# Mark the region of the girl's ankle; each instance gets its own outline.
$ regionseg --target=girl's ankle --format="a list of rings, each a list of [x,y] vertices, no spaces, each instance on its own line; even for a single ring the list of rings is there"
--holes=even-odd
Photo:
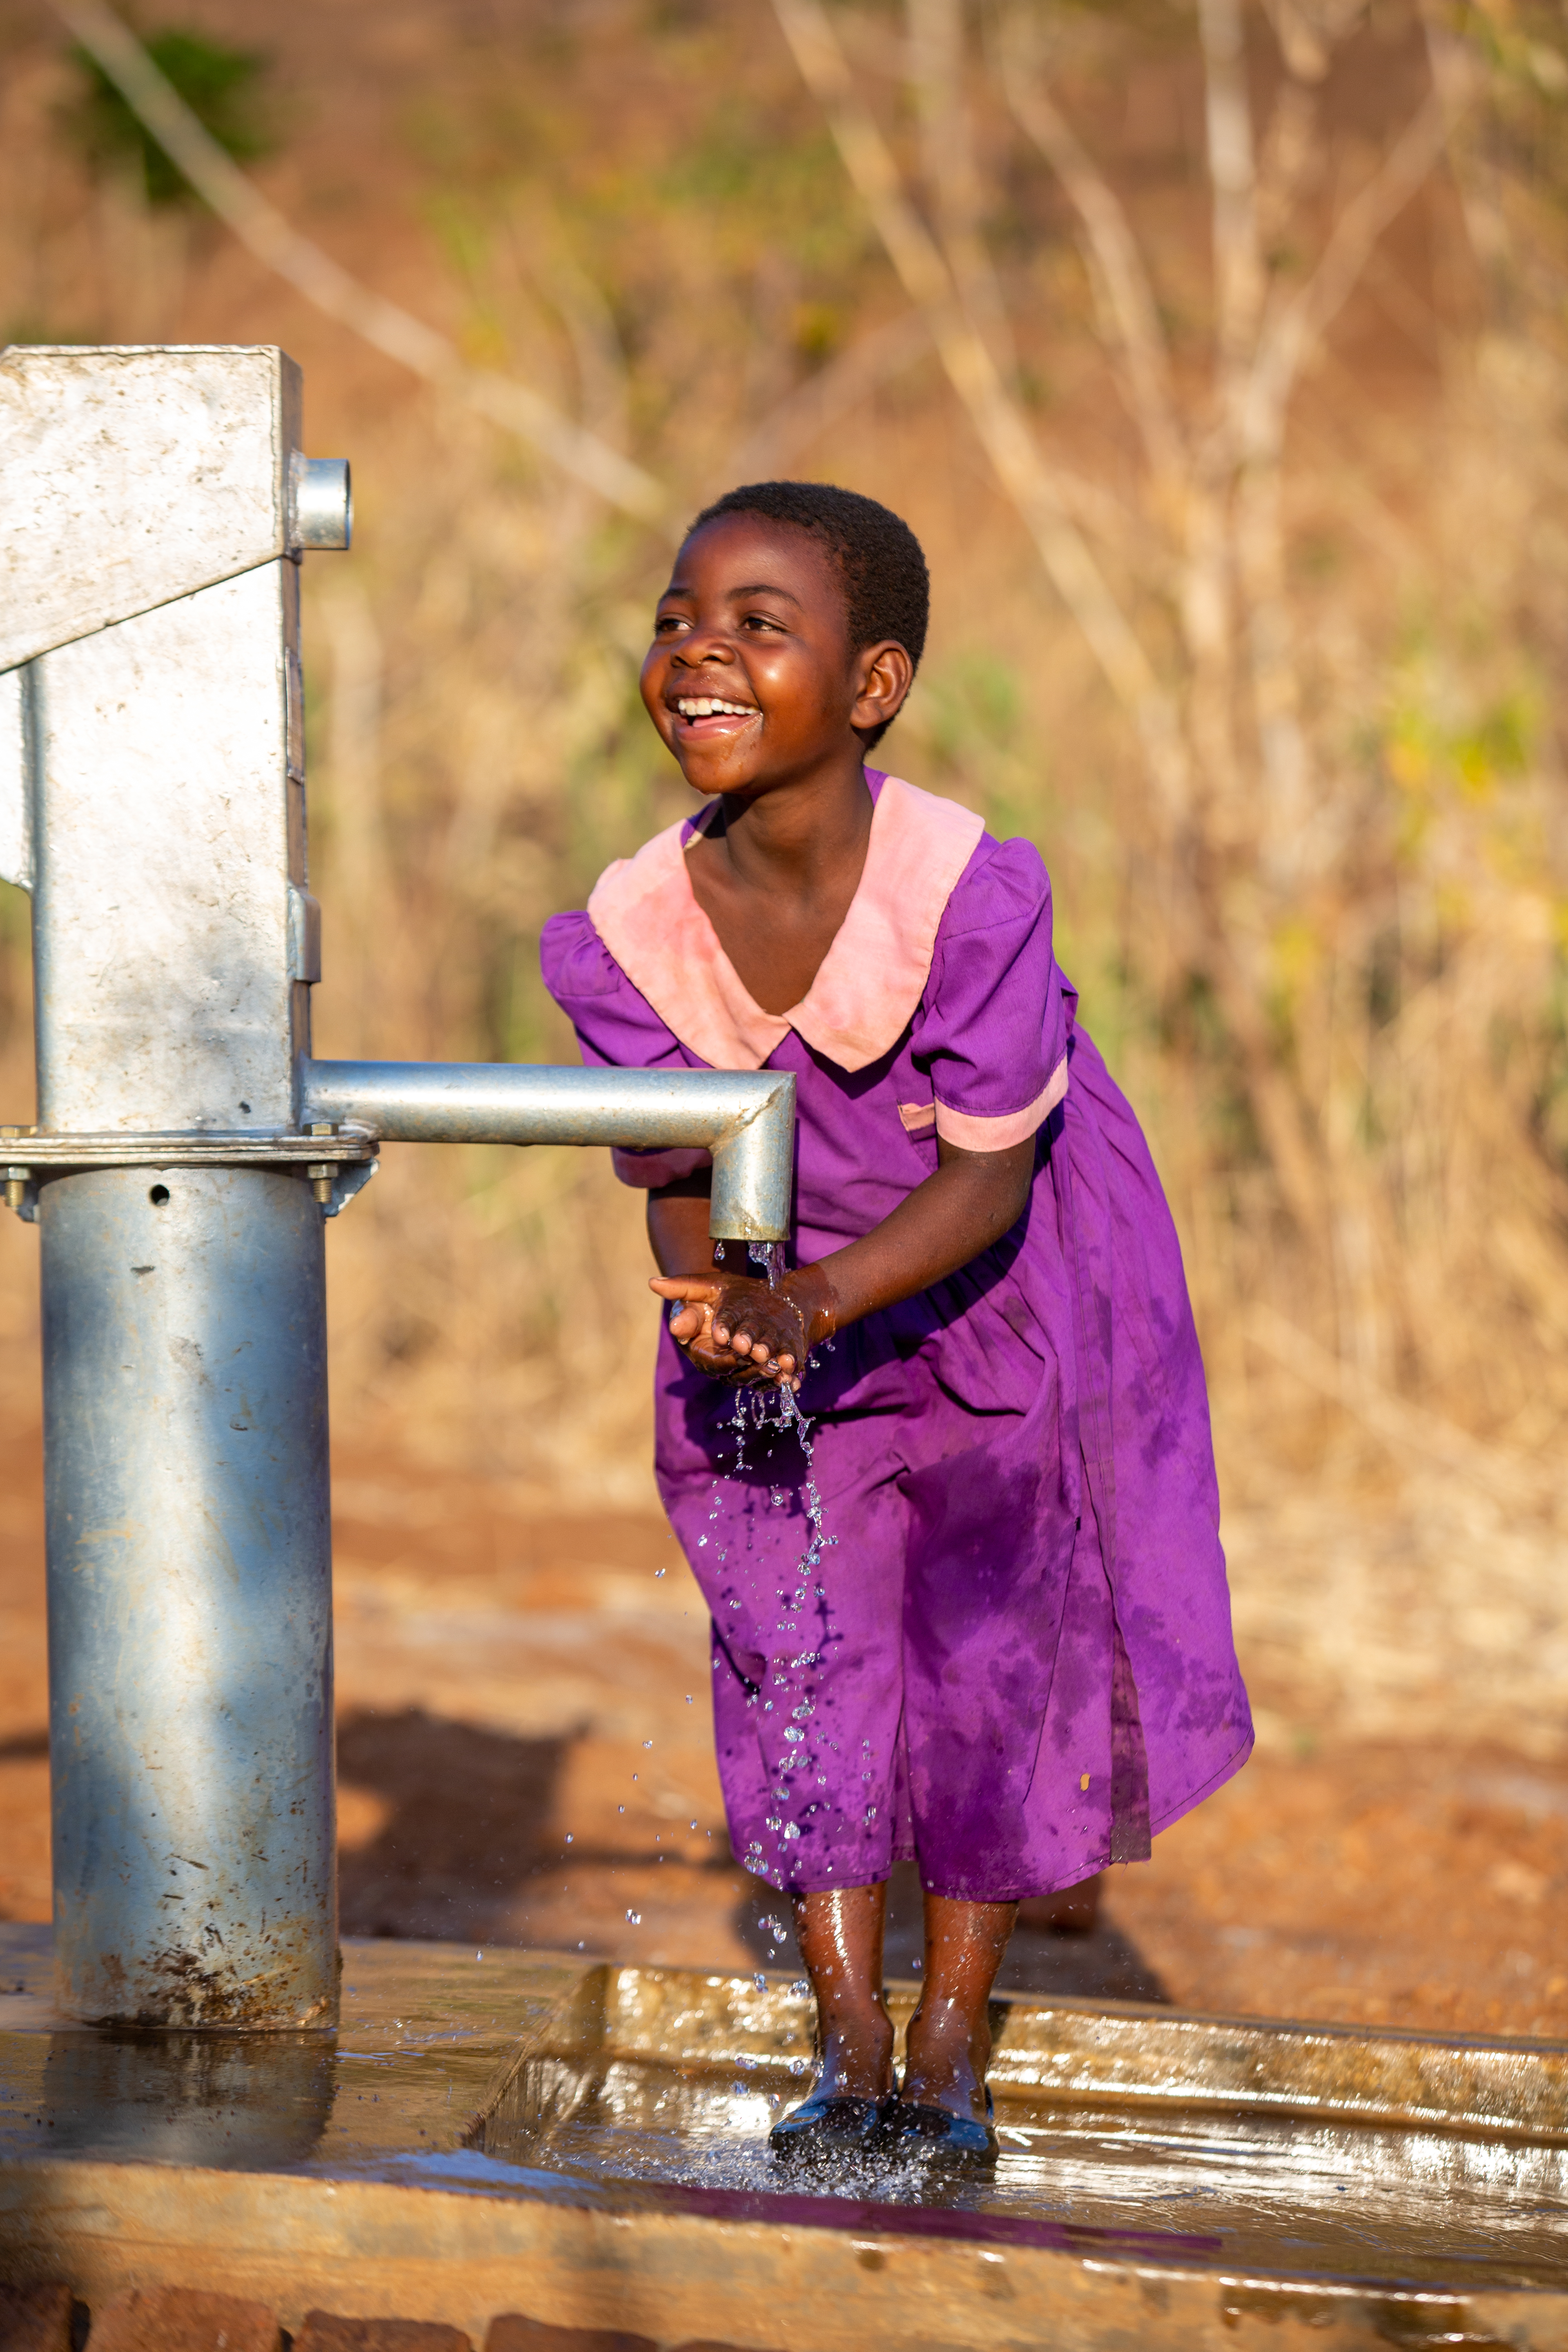
[[[837,2019],[822,2032],[817,2084],[836,2095],[877,2097],[886,2095],[893,2087],[893,2034],[890,2022],[881,2011],[872,2011],[862,2017]]]
[[[984,2018],[971,2021],[949,2012],[940,2024],[921,2029],[919,2019],[912,2020],[907,2035],[901,2095],[912,2103],[937,2105],[983,2119],[992,2042]]]
[[[847,2057],[836,2060],[826,2057],[820,2062],[814,2088],[815,2093],[832,2097],[843,2096],[879,2101],[891,2096],[897,2088],[890,2059],[879,2064],[864,2053],[858,2059]]]
[[[923,2070],[906,2063],[898,2095],[909,2105],[938,2106],[982,2121],[985,2120],[987,2094],[984,2077],[967,2066],[955,2069],[937,2068]]]

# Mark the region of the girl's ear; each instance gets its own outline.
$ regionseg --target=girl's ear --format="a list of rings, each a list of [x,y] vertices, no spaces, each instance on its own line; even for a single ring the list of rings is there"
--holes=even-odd
[[[894,639],[863,649],[856,657],[858,693],[851,715],[851,727],[858,732],[888,728],[901,708],[912,684],[914,667],[907,649]]]

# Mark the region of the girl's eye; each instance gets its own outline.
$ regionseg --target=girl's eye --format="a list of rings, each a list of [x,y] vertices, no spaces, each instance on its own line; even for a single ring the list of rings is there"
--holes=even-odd
[[[674,614],[661,614],[657,616],[654,625],[655,636],[672,634],[677,630],[687,625],[681,616]]]
[[[742,626],[760,631],[777,630],[781,625],[770,616],[761,614],[752,614],[745,616]]]

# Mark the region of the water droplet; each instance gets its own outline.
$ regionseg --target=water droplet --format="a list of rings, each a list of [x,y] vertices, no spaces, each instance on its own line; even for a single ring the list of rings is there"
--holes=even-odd
[[[626,1914],[626,1920],[630,1923],[636,1925],[641,1925],[641,1914],[632,1909],[628,1908]]]

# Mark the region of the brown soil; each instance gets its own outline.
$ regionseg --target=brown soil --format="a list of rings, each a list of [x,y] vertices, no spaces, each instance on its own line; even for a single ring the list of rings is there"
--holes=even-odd
[[[622,1958],[722,1967],[793,1962],[785,1905],[735,1867],[724,1834],[706,1710],[706,1621],[663,1523],[638,1514],[563,1515],[507,1484],[483,1485],[350,1454],[337,1462],[342,1883],[345,1931],[554,1947]],[[1022,1988],[1168,2000],[1185,2007],[1492,2033],[1568,2035],[1568,1768],[1475,1742],[1310,1743],[1299,1733],[1296,1753],[1263,1753],[1229,1787],[1158,1841],[1153,1863],[1110,1874],[1098,1927],[1087,1937],[1019,1931],[1004,1980]],[[49,1910],[40,1474],[36,1431],[0,1439],[0,1916],[42,1920]],[[918,1890],[904,1872],[896,1885],[889,1969],[903,1973],[918,1957]]]

